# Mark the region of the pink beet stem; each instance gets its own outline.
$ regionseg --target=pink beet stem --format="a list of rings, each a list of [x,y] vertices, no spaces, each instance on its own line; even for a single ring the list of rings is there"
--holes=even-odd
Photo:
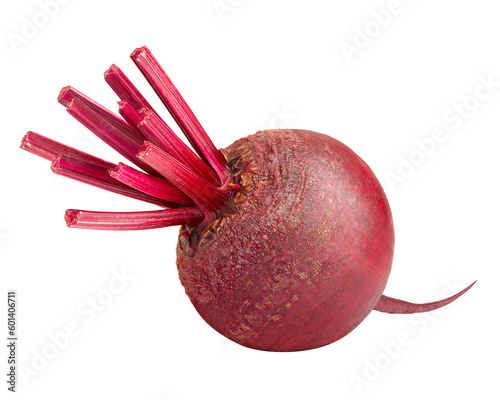
[[[374,309],[375,310],[382,312],[394,314],[408,314],[432,311],[447,305],[454,301],[470,289],[476,282],[476,281],[460,292],[446,299],[428,303],[418,304],[408,302],[382,295],[378,301]]]
[[[63,155],[107,168],[112,168],[116,165],[104,160],[58,142],[31,131],[29,131],[23,138],[20,147],[25,150],[48,160],[52,161],[59,155]]]
[[[225,161],[221,153],[217,150],[194,114],[161,66],[146,46],[134,50],[131,57],[158,95],[188,139],[192,146],[202,159],[205,161],[216,171],[220,181],[224,183],[228,175],[228,169]]]
[[[176,225],[196,225],[204,220],[204,214],[196,207],[140,212],[98,212],[68,209],[65,214],[65,220],[68,227],[88,229],[111,230],[136,230],[151,229],[171,226]]]
[[[136,170],[124,164],[121,163],[113,169],[108,170],[110,176],[119,181],[142,192],[146,193],[157,198],[176,203],[188,205],[194,205],[193,201],[179,189],[168,181],[164,179],[151,176]]]
[[[204,178],[209,182],[215,186],[219,185],[217,176],[213,170],[190,149],[169,127],[153,110],[144,108],[139,111],[139,122],[138,127],[149,140],[156,145],[171,155],[180,162]]]
[[[143,142],[136,138],[129,135],[127,131],[122,129],[111,120],[105,118],[101,115],[94,111],[84,103],[75,98],[67,104],[67,110],[71,115],[85,126],[106,143],[127,159],[145,171],[154,175],[158,175],[155,171],[143,162],[136,158],[136,154]]]
[[[134,138],[141,143],[145,140],[142,134],[135,127],[131,127],[115,114],[95,101],[76,89],[70,86],[66,86],[60,92],[58,98],[59,103],[67,107],[70,102],[75,99],[84,104],[93,111],[99,115],[105,120],[114,125],[118,129],[124,133],[124,135]]]
[[[217,184],[217,174],[187,146],[175,134],[172,130],[154,110],[150,104],[122,71],[114,64],[105,72],[105,80],[120,98],[119,107],[119,112],[128,124],[139,129],[149,141],[166,151],[204,177],[211,183]]]
[[[118,102],[119,106],[119,112],[121,116],[126,120],[129,125],[137,127],[140,121],[139,115],[135,109],[127,102],[122,100],[123,101]]]
[[[173,202],[163,200],[142,192],[126,185],[116,180],[109,175],[108,168],[93,164],[80,160],[75,159],[62,155],[60,155],[53,160],[51,168],[57,174],[106,190],[163,207],[179,207],[179,205]]]
[[[139,111],[140,109],[145,107],[152,110],[153,108],[131,81],[114,63],[104,74],[105,79],[108,84],[121,100],[127,102],[135,111]]]
[[[195,173],[171,156],[150,142],[145,142],[137,155],[141,159],[157,171],[175,185],[193,200],[204,212],[208,220],[212,221],[216,219],[216,214],[224,206],[226,199],[222,191],[209,183],[202,177]]]
[[[121,70],[120,68],[113,64],[104,74],[105,79],[108,84],[118,96],[121,100],[119,103],[120,109],[119,111],[121,116],[126,120],[128,124],[136,128],[139,124],[138,115],[139,110],[146,108],[154,112],[153,108],[150,104],[130,80]],[[167,124],[158,116],[166,126]]]

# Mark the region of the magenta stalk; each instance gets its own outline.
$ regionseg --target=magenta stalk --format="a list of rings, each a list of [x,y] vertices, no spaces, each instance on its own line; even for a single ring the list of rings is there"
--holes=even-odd
[[[140,109],[145,107],[152,110],[153,108],[130,80],[114,63],[104,74],[105,80],[111,88],[121,100],[127,102],[134,110],[139,111]]]
[[[76,89],[70,86],[62,88],[58,97],[58,102],[64,106],[67,107],[71,101],[75,99],[82,103],[109,123],[115,126],[118,130],[122,131],[124,135],[136,139],[139,143],[145,139],[140,132],[127,124],[115,114],[95,101]]]
[[[217,150],[194,114],[159,63],[146,46],[135,50],[131,55],[132,59],[156,92],[195,150],[199,155],[203,159],[216,171],[222,184],[225,182],[228,176],[228,169],[225,161],[221,153]]]
[[[112,230],[140,230],[160,228],[182,224],[189,225],[198,225],[204,218],[204,214],[195,207],[187,208],[137,212],[99,212],[70,209],[66,211],[65,218],[68,227],[87,229]]]
[[[138,127],[145,136],[153,143],[171,155],[180,162],[191,169],[215,186],[219,186],[218,178],[214,171],[201,159],[183,142],[175,134],[154,111],[143,107],[139,112],[139,122]]]
[[[196,204],[198,212],[194,218],[180,219],[170,218],[168,224],[177,221],[181,224],[207,225],[231,208],[232,195],[241,188],[229,174],[229,170],[221,153],[215,148],[196,118],[164,72],[149,51],[143,47],[144,53],[137,53],[136,62],[156,90],[161,88],[162,100],[168,104],[168,109],[202,158],[198,157],[187,145],[182,142],[161,118],[156,114],[147,101],[119,68],[113,65],[105,74],[105,79],[122,100],[119,103],[119,111],[123,119],[79,91],[69,86],[62,89],[58,99],[71,115],[128,160],[146,172],[138,171],[121,163],[117,165],[98,158],[30,132],[23,139],[21,147],[26,150],[52,161],[52,169],[55,173],[110,191],[167,208],[184,209]],[[96,229],[140,229],[132,223],[128,223],[125,219],[136,214],[118,214],[123,217],[116,225],[109,225],[114,213],[91,212],[87,211],[81,213],[73,210],[66,216],[71,226],[79,226]],[[167,221],[143,225],[150,227],[164,226]],[[203,221],[198,221],[200,213],[204,215]],[[149,73],[150,67],[155,68],[155,73]],[[100,224],[98,218],[103,218]]]
[[[80,160],[74,159],[64,155],[59,155],[53,161],[51,167],[52,171],[57,174],[115,193],[157,205],[161,207],[178,207],[179,205],[170,200],[162,199],[143,192],[118,181],[109,175],[108,168],[93,164]]]
[[[170,155],[153,144],[149,142],[145,142],[136,156],[146,163],[175,185],[193,200],[196,204],[205,214],[207,218],[205,223],[211,222],[218,218],[220,212],[224,211],[224,206],[227,201],[227,197],[225,193],[219,189],[213,186],[207,181]]]
[[[23,137],[20,148],[39,156],[47,160],[52,161],[59,155],[63,155],[107,168],[114,168],[115,164],[104,160],[68,146],[31,131],[30,131]]]
[[[128,160],[147,172],[153,174],[157,173],[140,160],[137,159],[135,155],[142,144],[140,140],[135,137],[128,135],[127,130],[121,129],[119,125],[114,124],[112,120],[105,118],[92,110],[89,106],[75,98],[68,103],[66,107],[69,114],[71,115],[90,130],[97,136]]]
[[[190,205],[194,205],[192,199],[190,198],[169,181],[146,174],[136,170],[120,162],[119,165],[112,169],[108,170],[110,176],[116,180],[126,185],[159,199],[180,204]]]

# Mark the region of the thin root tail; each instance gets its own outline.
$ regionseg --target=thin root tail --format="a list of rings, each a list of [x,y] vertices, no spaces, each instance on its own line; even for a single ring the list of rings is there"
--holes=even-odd
[[[378,311],[393,314],[408,314],[432,311],[433,310],[443,307],[454,301],[470,289],[477,281],[475,281],[460,292],[448,298],[433,302],[421,304],[416,304],[382,295],[378,301],[374,309]]]

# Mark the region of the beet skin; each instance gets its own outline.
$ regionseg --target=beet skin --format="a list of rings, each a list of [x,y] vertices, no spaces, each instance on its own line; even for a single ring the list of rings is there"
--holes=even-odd
[[[239,140],[225,150],[234,174],[241,174],[241,190],[233,199],[239,211],[227,215],[211,224],[207,229],[189,239],[181,235],[177,249],[177,263],[181,282],[196,309],[209,325],[228,338],[242,345],[257,349],[275,351],[293,351],[311,349],[332,343],[352,331],[372,310],[381,296],[389,276],[393,256],[394,236],[392,217],[388,202],[378,180],[365,162],[344,144],[326,135],[304,130],[267,130]]]

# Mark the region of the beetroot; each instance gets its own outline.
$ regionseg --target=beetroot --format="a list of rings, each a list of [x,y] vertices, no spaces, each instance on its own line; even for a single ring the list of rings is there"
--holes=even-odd
[[[159,206],[157,211],[120,213],[67,210],[65,217],[68,227],[117,230],[149,229],[181,224],[177,252],[177,264],[181,283],[194,306],[207,323],[227,338],[250,348],[273,351],[293,351],[317,348],[336,341],[354,329],[373,309],[390,313],[409,313],[430,311],[452,302],[472,286],[447,299],[427,304],[414,304],[382,295],[390,273],[394,247],[394,233],[390,207],[380,184],[371,170],[351,149],[329,136],[305,130],[273,130],[261,131],[240,140],[223,150],[217,150],[188,106],[150,51],[145,47],[133,51],[131,57],[157,93],[190,143],[193,150],[181,141],[118,67],[113,65],[105,74],[105,79],[120,98],[119,109],[122,119],[74,88],[66,87],[60,93],[59,100],[73,116],[142,171],[122,163],[117,165],[56,142],[31,131],[23,138],[21,147],[51,161],[54,172],[80,181]]]

